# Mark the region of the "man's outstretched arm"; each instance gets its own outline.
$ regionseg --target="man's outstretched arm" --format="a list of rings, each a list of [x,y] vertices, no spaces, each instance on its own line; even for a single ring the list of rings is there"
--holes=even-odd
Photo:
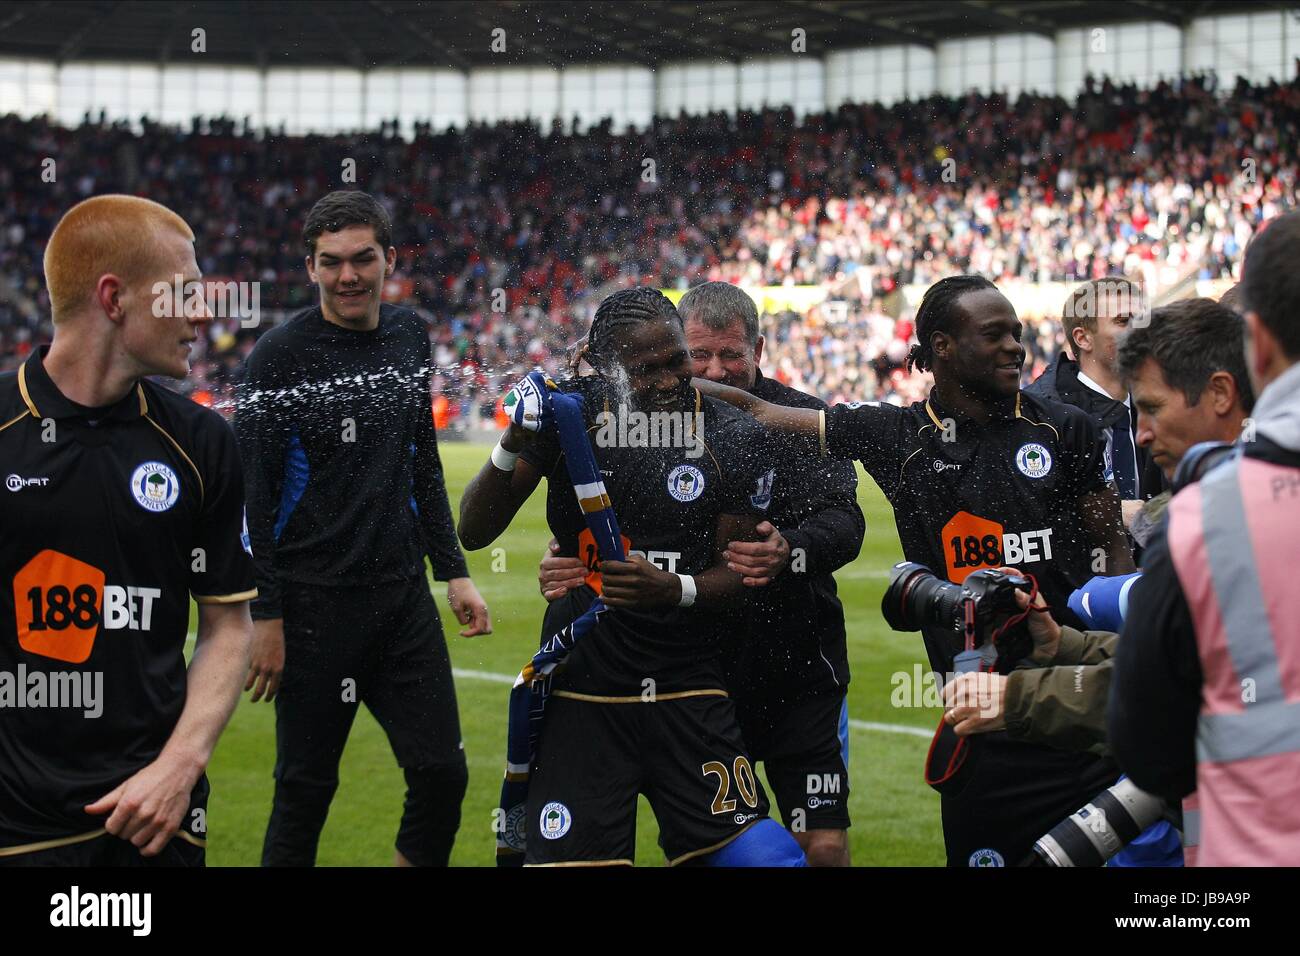
[[[822,413],[815,409],[787,407],[769,402],[741,389],[694,377],[690,383],[703,394],[728,402],[753,416],[766,428],[773,431],[818,441],[822,436]]]
[[[1136,571],[1131,549],[1124,531],[1118,494],[1113,488],[1105,488],[1086,493],[1078,499],[1078,509],[1094,547],[1104,549],[1106,559],[1105,570],[1106,575],[1123,575]]]

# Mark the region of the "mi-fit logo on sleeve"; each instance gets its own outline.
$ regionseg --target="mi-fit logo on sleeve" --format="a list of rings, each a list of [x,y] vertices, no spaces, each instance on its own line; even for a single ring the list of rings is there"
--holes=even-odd
[[[148,936],[151,931],[151,894],[147,892],[125,893],[82,893],[77,885],[73,885],[68,893],[56,893],[51,898],[50,925],[54,927],[79,928],[118,927],[131,928],[134,936]]]
[[[6,479],[6,488],[11,492],[18,492],[28,487],[46,487],[50,479],[47,477],[38,477],[24,478],[17,474],[9,474]]]

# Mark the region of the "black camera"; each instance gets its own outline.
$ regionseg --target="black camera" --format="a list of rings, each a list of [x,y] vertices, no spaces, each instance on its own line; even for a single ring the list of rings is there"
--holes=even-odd
[[[968,650],[984,644],[982,636],[993,624],[999,615],[1015,615],[1022,612],[1013,594],[1017,590],[1032,594],[1035,585],[1030,578],[993,569],[978,570],[968,575],[960,585],[938,578],[929,568],[916,563],[904,562],[894,566],[881,606],[884,619],[895,631],[916,631],[927,625],[966,636]],[[1023,623],[1001,635],[996,648],[985,646],[983,657],[988,662],[1004,673],[1032,651],[1032,642]],[[958,671],[976,668],[957,666]]]

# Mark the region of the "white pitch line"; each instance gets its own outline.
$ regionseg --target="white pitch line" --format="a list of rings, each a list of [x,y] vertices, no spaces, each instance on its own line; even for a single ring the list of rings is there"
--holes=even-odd
[[[932,738],[933,731],[913,726],[858,720],[850,718],[849,723],[853,729],[873,732],[898,734],[917,737],[928,740]],[[453,668],[453,676],[469,680],[479,680],[513,686],[515,678],[505,674],[471,669]],[[195,638],[194,632],[190,632],[186,642],[193,642]]]
[[[862,730],[908,735],[930,740],[934,734],[932,730],[911,726],[866,721],[850,718],[849,723],[852,728]]]
[[[513,686],[515,678],[504,674],[469,669],[453,668],[453,675],[459,678],[483,680]]]
[[[932,738],[934,731],[911,726],[850,719],[849,724],[854,729],[875,732],[899,734],[918,737],[928,740]],[[458,678],[488,681],[512,686],[515,678],[504,674],[470,669],[453,668],[453,675]]]

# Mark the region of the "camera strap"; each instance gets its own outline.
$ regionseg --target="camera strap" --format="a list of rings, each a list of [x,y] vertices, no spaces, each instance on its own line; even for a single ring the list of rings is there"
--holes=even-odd
[[[1034,602],[1039,594],[1039,585],[1035,576],[1026,572],[1021,572],[1031,585],[1028,595],[1029,603],[1025,609],[1011,616],[999,627],[995,630],[991,636],[990,642],[998,652],[998,663],[1002,665],[1002,654],[1011,648],[1003,646],[1005,638],[1010,635],[1027,620],[1031,613],[1050,613],[1051,605],[1036,606]],[[1012,660],[1006,664],[1007,668],[1012,667],[1016,661]]]
[[[925,768],[925,782],[941,793],[953,793],[962,789],[974,765],[968,763],[971,751],[970,738],[958,737],[952,727],[941,717],[927,753]],[[993,668],[982,660],[976,645],[976,601],[966,598],[962,605],[964,650],[953,660],[957,673],[976,671],[989,671]]]
[[[964,649],[968,652],[975,650],[976,630],[976,602],[968,598],[962,601],[963,613]]]
[[[941,719],[931,742],[927,755],[925,769],[925,783],[941,793],[955,793],[961,790],[970,772],[967,762],[970,751],[968,738],[959,738],[952,729]]]
[[[927,753],[925,768],[925,783],[942,794],[954,794],[963,789],[975,766],[978,749],[972,746],[974,738],[957,736],[953,727],[941,716]],[[995,669],[990,665],[982,665],[977,669],[988,674]]]
[[[973,737],[959,737],[951,726],[941,717],[927,753],[925,768],[925,782],[941,794],[955,794],[962,790],[973,772],[979,748],[972,749]],[[957,673],[976,671],[988,673],[997,671],[997,666],[981,654],[977,647],[976,608],[974,600],[966,599],[962,608],[964,651],[953,660]],[[1032,612],[1048,613],[1049,607],[1036,607],[1033,603],[1038,594],[1038,582],[1033,575],[1025,574],[1031,584],[1028,607],[1011,617],[992,633],[990,643],[995,649],[1003,638],[1026,620]]]

